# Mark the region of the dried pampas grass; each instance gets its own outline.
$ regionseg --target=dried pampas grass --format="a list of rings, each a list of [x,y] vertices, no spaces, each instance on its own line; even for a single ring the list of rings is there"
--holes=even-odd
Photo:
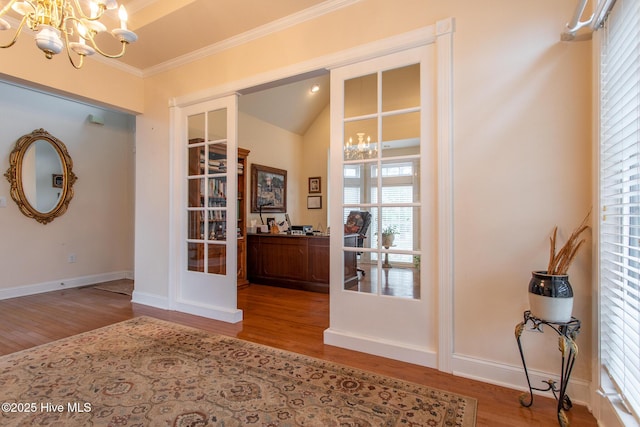
[[[556,245],[557,231],[558,227],[556,226],[550,239],[550,253],[549,262],[547,270],[547,274],[554,275],[566,275],[569,267],[581,246],[585,243],[585,239],[579,240],[581,234],[589,228],[588,222],[587,222],[591,212],[589,212],[582,222],[573,232],[565,244],[556,253]]]

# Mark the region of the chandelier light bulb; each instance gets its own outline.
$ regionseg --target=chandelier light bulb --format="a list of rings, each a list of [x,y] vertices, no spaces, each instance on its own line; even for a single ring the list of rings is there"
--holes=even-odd
[[[12,5],[12,9],[16,12],[23,16],[28,14],[31,13],[35,13],[35,9],[30,4],[25,1],[21,2],[17,2]]]
[[[118,14],[120,21],[120,28],[124,30],[128,30],[127,25],[128,15],[124,6],[122,4],[119,9]]]
[[[377,157],[378,152],[375,142],[372,146],[370,136],[365,137],[366,133],[362,132],[357,132],[357,142],[354,143],[352,137],[349,137],[344,146],[344,152],[345,160],[358,160],[369,159]]]
[[[37,33],[35,37],[38,48],[42,50],[48,59],[61,52],[67,43],[66,51],[72,65],[77,69],[82,68],[84,57],[98,52],[105,57],[114,59],[122,57],[125,53],[126,45],[137,41],[137,35],[127,28],[128,15],[125,8],[121,6],[118,12],[120,26],[113,29],[111,33],[121,44],[121,52],[113,53],[105,52],[97,45],[97,41],[94,37],[99,33],[107,31],[107,27],[99,21],[108,10],[118,9],[117,0],[90,0],[88,7],[77,0],[31,0],[21,1],[11,0],[6,6],[0,9],[0,31],[10,29],[11,25],[3,18],[11,8],[23,17],[11,40],[5,44],[0,44],[0,48],[9,48],[15,44],[23,29],[27,28]]]
[[[93,20],[94,19],[98,16],[99,10],[99,6],[96,2],[92,1],[90,3],[90,12],[91,10],[90,16]]]
[[[81,23],[77,23],[78,37],[78,42],[70,42],[69,46],[76,54],[84,56],[89,56],[94,54],[96,50],[86,44],[87,28]]]
[[[78,35],[79,33],[78,41],[80,44],[85,45],[86,43],[85,36],[86,38],[86,32],[87,34],[86,28],[83,24],[79,23],[78,25],[77,23]]]

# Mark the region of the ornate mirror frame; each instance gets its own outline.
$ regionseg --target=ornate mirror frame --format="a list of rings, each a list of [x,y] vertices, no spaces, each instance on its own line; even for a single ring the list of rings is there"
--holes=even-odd
[[[24,135],[16,142],[15,147],[11,153],[9,158],[10,166],[5,175],[11,185],[10,192],[11,196],[16,203],[23,214],[43,224],[47,224],[65,213],[74,194],[73,185],[77,179],[76,175],[72,172],[73,163],[65,145],[59,140],[43,129],[36,129],[32,133]],[[23,169],[23,161],[26,153],[33,143],[40,140],[45,140],[54,148],[60,159],[62,170],[62,184],[60,188],[60,196],[57,203],[51,211],[47,212],[40,212],[30,203],[24,192],[22,173]]]

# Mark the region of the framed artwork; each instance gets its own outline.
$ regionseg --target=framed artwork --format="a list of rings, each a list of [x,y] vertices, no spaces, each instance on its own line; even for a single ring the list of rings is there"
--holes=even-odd
[[[64,179],[62,174],[52,174],[52,187],[57,188],[61,188],[63,187]]]
[[[287,171],[271,167],[255,164],[251,164],[251,213],[271,212],[278,213],[285,213],[287,209],[286,203],[287,185]]]
[[[308,180],[308,192],[311,193],[320,193],[321,191],[321,177],[310,177]]]
[[[308,196],[307,199],[307,209],[321,209],[322,207],[322,196]]]

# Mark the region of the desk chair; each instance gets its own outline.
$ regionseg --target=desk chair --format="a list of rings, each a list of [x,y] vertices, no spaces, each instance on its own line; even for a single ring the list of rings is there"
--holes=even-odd
[[[371,221],[371,213],[367,211],[351,211],[344,226],[344,230],[345,234],[358,234],[357,241],[357,247],[364,248],[364,240],[367,236]],[[365,271],[360,268],[356,268],[359,274],[358,278],[365,275]],[[357,252],[358,259],[362,252]]]

